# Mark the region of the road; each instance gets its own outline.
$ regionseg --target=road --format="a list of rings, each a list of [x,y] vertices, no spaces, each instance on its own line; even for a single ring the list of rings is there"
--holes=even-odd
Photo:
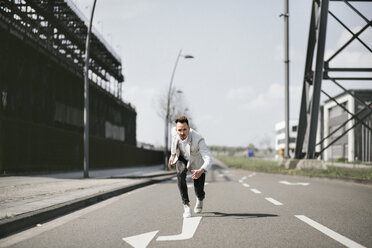
[[[207,176],[206,197],[203,213],[192,217],[184,221],[182,217],[183,210],[175,179],[136,190],[126,194],[113,198],[14,235],[0,241],[0,247],[85,247],[133,247],[168,247],[346,247],[372,247],[372,185],[367,185],[344,181],[273,174],[257,173],[229,168],[216,164]],[[190,179],[189,195],[194,205],[195,197]]]

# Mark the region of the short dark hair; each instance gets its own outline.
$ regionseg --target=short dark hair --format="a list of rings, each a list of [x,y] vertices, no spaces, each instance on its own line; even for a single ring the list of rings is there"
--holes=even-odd
[[[188,120],[186,116],[179,116],[175,121],[175,123],[181,122],[179,123],[187,123],[188,127],[189,125],[189,124]]]

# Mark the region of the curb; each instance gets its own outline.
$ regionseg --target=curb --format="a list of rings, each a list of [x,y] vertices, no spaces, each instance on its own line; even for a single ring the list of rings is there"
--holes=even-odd
[[[43,209],[34,211],[29,213],[20,214],[13,218],[6,219],[0,220],[0,238],[3,238],[32,227],[38,224],[49,221],[56,218],[81,209],[100,202],[119,195],[132,191],[136,189],[151,185],[157,183],[171,179],[174,175],[172,174],[168,177],[157,179],[153,179],[143,182],[131,185],[125,187],[102,193],[99,193],[89,196],[48,207]]]
[[[113,176],[107,178],[114,179],[139,179],[152,178],[156,177],[172,175],[176,175],[176,174],[175,170],[174,172],[166,173],[160,173],[151,175],[139,176]]]

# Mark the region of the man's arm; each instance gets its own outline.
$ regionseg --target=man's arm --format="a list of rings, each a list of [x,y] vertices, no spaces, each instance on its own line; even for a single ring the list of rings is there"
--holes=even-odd
[[[200,169],[192,171],[193,175],[192,179],[198,179],[204,172],[209,170],[212,164],[213,160],[212,156],[204,140],[205,139],[201,139],[198,144],[199,148],[199,151],[204,161],[204,162]]]
[[[175,154],[171,154],[169,160],[168,167],[170,168],[175,165],[174,164],[173,162],[175,157]]]
[[[173,162],[175,158],[177,146],[177,138],[176,140],[177,135],[175,127],[173,129],[172,127],[171,134],[172,134],[171,137],[172,141],[171,142],[171,154],[169,160],[168,167],[174,166],[174,162]]]
[[[176,129],[174,126],[171,131],[172,136],[171,134],[172,141],[171,144],[171,154],[174,155],[176,154],[177,144],[177,136]]]
[[[206,144],[204,139],[201,139],[199,142],[199,151],[204,161],[203,165],[201,167],[204,171],[208,171],[210,168],[212,164],[213,160],[212,156]]]

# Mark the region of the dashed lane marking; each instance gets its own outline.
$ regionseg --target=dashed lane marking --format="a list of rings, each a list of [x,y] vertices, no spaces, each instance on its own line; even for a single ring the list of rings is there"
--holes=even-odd
[[[333,239],[346,246],[346,247],[359,248],[366,248],[366,247],[359,244],[340,234],[330,229],[303,215],[295,215],[295,217],[296,217],[314,228],[328,236]]]
[[[255,189],[250,189],[251,191],[257,194],[261,194],[261,192],[259,190]]]
[[[250,187],[250,185],[245,183],[241,184],[245,187]]]
[[[282,205],[284,205],[282,203],[272,198],[268,197],[264,198],[275,205],[279,205],[277,206]]]

